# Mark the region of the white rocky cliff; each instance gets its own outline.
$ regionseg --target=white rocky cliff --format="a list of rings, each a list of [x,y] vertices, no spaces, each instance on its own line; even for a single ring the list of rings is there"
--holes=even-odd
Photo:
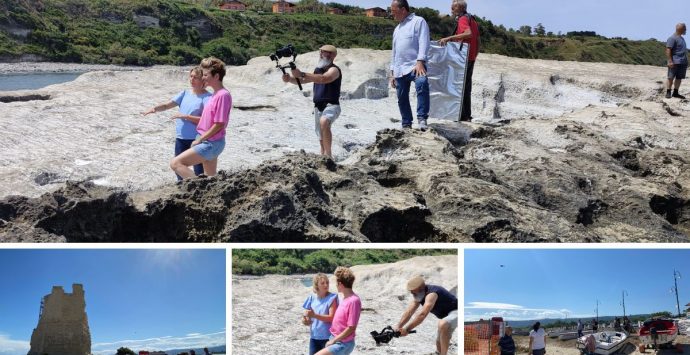
[[[416,257],[394,263],[369,265],[356,265],[351,268],[356,278],[352,289],[361,299],[362,309],[355,337],[356,347],[353,354],[383,355],[388,354],[432,355],[436,353],[435,343],[438,320],[433,314],[428,315],[422,324],[415,328],[417,332],[406,337],[394,338],[390,343],[377,345],[370,333],[374,331],[380,332],[387,325],[395,326],[411,301],[411,294],[406,289],[406,283],[412,276],[423,275],[427,284],[441,286],[458,296],[458,256],[454,255]],[[304,275],[269,275],[261,277],[244,277],[234,274],[231,288],[233,306],[232,355],[267,354],[279,349],[281,354],[306,354],[309,347],[309,328],[301,324],[300,317],[303,313],[302,304],[313,289],[304,285],[300,279],[312,277]],[[457,354],[461,327],[457,327],[451,339],[449,354]],[[335,281],[331,270],[322,270],[329,276],[331,292],[335,292]]]
[[[31,337],[31,347],[28,355],[91,355],[91,340],[87,317],[84,290],[82,284],[72,284],[72,293],[65,293],[61,286],[53,286],[51,294],[47,295],[42,299],[38,325],[34,330]]]

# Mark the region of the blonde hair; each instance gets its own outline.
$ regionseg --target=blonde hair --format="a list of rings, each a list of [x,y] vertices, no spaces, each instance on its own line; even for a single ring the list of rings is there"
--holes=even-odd
[[[190,69],[190,73],[192,73],[196,78],[201,79],[203,75],[203,72],[201,67],[199,66],[197,66]]]
[[[214,57],[203,58],[199,66],[203,69],[209,70],[212,75],[219,74],[219,80],[222,81],[226,73],[225,63],[219,59]]]
[[[352,288],[352,286],[355,280],[355,276],[354,275],[350,269],[346,267],[338,266],[340,267],[337,267],[334,273],[335,276],[337,281],[338,282],[342,283],[346,288]]]
[[[313,291],[318,294],[318,284],[320,281],[325,279],[328,283],[328,276],[323,273],[319,273],[315,275],[314,275],[312,280],[313,286]]]

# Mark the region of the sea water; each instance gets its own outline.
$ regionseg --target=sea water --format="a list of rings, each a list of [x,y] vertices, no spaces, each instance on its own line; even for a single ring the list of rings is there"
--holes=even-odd
[[[12,74],[0,75],[0,91],[27,90],[33,90],[42,88],[51,85],[72,81],[82,74],[82,72],[72,72],[70,73],[41,73],[19,74]]]

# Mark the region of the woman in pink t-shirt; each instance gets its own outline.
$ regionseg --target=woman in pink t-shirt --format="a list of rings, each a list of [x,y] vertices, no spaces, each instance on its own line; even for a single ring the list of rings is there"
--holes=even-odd
[[[336,310],[330,329],[332,335],[325,348],[319,351],[316,355],[348,355],[355,349],[355,333],[360,316],[362,306],[359,296],[353,292],[352,287],[355,280],[355,276],[349,268],[343,267],[338,267],[334,273],[337,283],[337,288],[339,292],[343,294],[343,299]]]
[[[212,88],[214,93],[204,108],[199,122],[197,126],[197,137],[191,144],[190,148],[173,159],[170,164],[172,170],[184,179],[194,177],[194,172],[188,167],[201,163],[204,169],[205,175],[214,176],[217,170],[217,158],[225,147],[225,138],[232,102],[232,98],[228,90],[224,87],[222,82],[226,72],[224,63],[216,58],[210,57],[202,60],[201,65],[205,85]]]

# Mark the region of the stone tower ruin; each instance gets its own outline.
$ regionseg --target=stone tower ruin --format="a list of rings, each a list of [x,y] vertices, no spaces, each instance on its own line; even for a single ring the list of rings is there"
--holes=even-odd
[[[72,284],[72,294],[65,293],[62,286],[53,286],[52,291],[49,295],[44,296],[41,302],[38,325],[32,332],[29,355],[91,355],[91,340],[85,306],[84,290],[82,284]]]

